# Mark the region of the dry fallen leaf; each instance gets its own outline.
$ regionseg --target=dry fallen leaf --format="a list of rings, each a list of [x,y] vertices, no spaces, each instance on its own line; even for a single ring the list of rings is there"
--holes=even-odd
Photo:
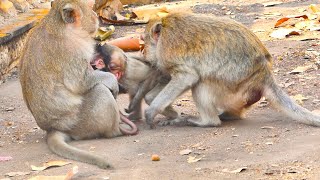
[[[300,30],[296,28],[282,28],[278,29],[274,31],[270,34],[270,38],[271,37],[279,39],[282,39],[287,37],[291,35],[300,35],[301,30]]]
[[[273,142],[267,142],[264,144],[269,145],[273,145]]]
[[[276,22],[276,23],[274,27],[278,27],[284,22],[290,19],[291,18],[285,17],[280,19]]]
[[[39,167],[32,165],[31,164],[31,169],[34,171],[42,171],[48,168],[53,167],[59,167],[64,166],[70,164],[71,164],[71,162],[59,161],[49,161],[45,163],[44,162],[43,166]]]
[[[266,7],[269,7],[277,5],[284,3],[280,1],[273,1],[271,2],[264,3],[262,4]]]
[[[74,166],[66,175],[52,176],[36,176],[29,179],[27,180],[71,180],[73,176],[77,173],[78,173],[78,166]]]
[[[181,155],[188,155],[193,151],[189,149],[186,149],[181,151],[178,153]]]
[[[133,10],[133,12],[137,17],[140,20],[149,21],[150,18],[154,16],[161,17],[166,17],[164,16],[168,15],[168,11],[166,7],[158,7],[154,8],[142,9],[137,9]]]
[[[222,172],[233,173],[239,173],[244,171],[248,168],[246,167],[242,167],[234,170],[229,171],[228,169],[223,169]]]
[[[273,129],[275,127],[269,126],[265,126],[261,127],[261,129]]]
[[[320,12],[320,11],[315,4],[312,4],[309,6],[313,13],[317,13]]]
[[[298,102],[299,104],[303,104],[303,101],[308,100],[308,98],[303,96],[304,95],[298,94],[294,96],[293,95],[293,99],[295,99],[297,103]]]
[[[10,177],[21,176],[28,175],[32,172],[11,172],[4,175]]]
[[[297,74],[302,73],[313,68],[313,66],[311,65],[307,65],[309,66],[299,66],[290,72],[288,73],[291,74]]]
[[[202,157],[198,158],[195,157],[197,156],[189,156],[187,162],[190,163],[194,163],[199,161],[203,158]]]
[[[306,28],[310,27],[311,23],[311,21],[307,20],[306,21],[302,21],[298,22],[294,25],[295,27],[301,30],[308,29]]]
[[[13,3],[7,0],[2,0],[0,4],[0,10],[6,13],[10,11],[9,10],[13,8]]]
[[[309,19],[307,15],[303,14],[304,15],[292,15],[285,17],[281,18],[278,20],[277,21],[274,27],[276,28],[280,26],[281,26],[281,24],[289,20],[289,19],[296,18],[302,18],[306,20],[307,20]]]

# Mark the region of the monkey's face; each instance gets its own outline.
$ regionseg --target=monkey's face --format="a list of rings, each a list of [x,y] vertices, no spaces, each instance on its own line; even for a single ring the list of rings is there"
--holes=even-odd
[[[122,3],[118,0],[110,0],[112,1],[107,1],[105,5],[101,8],[100,13],[99,11],[100,16],[104,17],[104,18],[116,21],[117,20],[123,20],[124,18],[124,17],[120,15],[120,11],[124,8],[123,7]]]
[[[153,64],[155,64],[157,59],[156,56],[156,52],[159,39],[160,41],[161,30],[162,28],[161,19],[157,18],[153,18],[155,19],[150,20],[146,27],[145,33],[141,38],[144,42],[144,48],[143,52],[144,56],[145,59]]]
[[[111,54],[109,64],[107,60],[105,60],[103,56],[99,55],[97,56],[91,64],[95,69],[98,69],[103,71],[110,72],[115,75],[118,81],[119,81],[124,74],[125,72],[127,58],[124,53],[116,51],[115,51]]]
[[[97,16],[90,7],[90,4],[85,0],[56,0],[51,3],[52,7],[50,11],[52,15],[52,13],[59,12],[62,20],[65,23],[66,27],[83,30],[91,34],[95,33],[98,27],[98,23]]]

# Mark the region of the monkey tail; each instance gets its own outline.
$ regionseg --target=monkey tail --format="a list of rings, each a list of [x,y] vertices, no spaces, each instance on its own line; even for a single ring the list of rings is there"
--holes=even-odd
[[[272,104],[273,105],[277,107],[288,116],[294,120],[298,121],[305,124],[315,126],[320,126],[320,116],[315,114],[314,114],[308,110],[300,106],[283,91],[274,81],[271,82],[267,84],[269,84],[265,89],[264,95]]]
[[[120,114],[121,121],[127,124],[131,127],[131,130],[128,130],[120,126],[120,130],[123,134],[128,135],[134,135],[138,133],[138,129],[136,125],[125,116],[124,116],[121,111]]]
[[[66,158],[83,162],[95,165],[103,169],[111,168],[111,165],[104,159],[100,157],[85,151],[78,149],[67,144],[67,142],[71,140],[70,136],[62,132],[58,131],[50,131],[52,132],[48,132],[47,139],[47,143],[50,149],[50,150],[59,155]]]

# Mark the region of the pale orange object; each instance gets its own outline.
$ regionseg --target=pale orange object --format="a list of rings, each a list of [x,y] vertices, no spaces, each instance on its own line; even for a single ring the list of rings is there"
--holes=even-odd
[[[153,156],[152,154],[151,160],[154,161],[160,161],[160,156],[155,154]]]
[[[143,46],[140,39],[135,37],[121,37],[107,42],[107,43],[118,47],[124,51],[137,51],[141,50]]]

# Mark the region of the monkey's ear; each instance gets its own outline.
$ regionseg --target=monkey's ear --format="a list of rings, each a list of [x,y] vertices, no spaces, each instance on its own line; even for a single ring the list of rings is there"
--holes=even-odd
[[[80,23],[80,19],[82,15],[82,12],[79,7],[75,6],[72,4],[69,3],[65,5],[62,10],[61,14],[62,18],[65,23]]]
[[[161,32],[162,26],[161,22],[157,22],[159,23],[154,24],[151,29],[151,35],[152,39],[153,39],[157,42],[159,38]]]

